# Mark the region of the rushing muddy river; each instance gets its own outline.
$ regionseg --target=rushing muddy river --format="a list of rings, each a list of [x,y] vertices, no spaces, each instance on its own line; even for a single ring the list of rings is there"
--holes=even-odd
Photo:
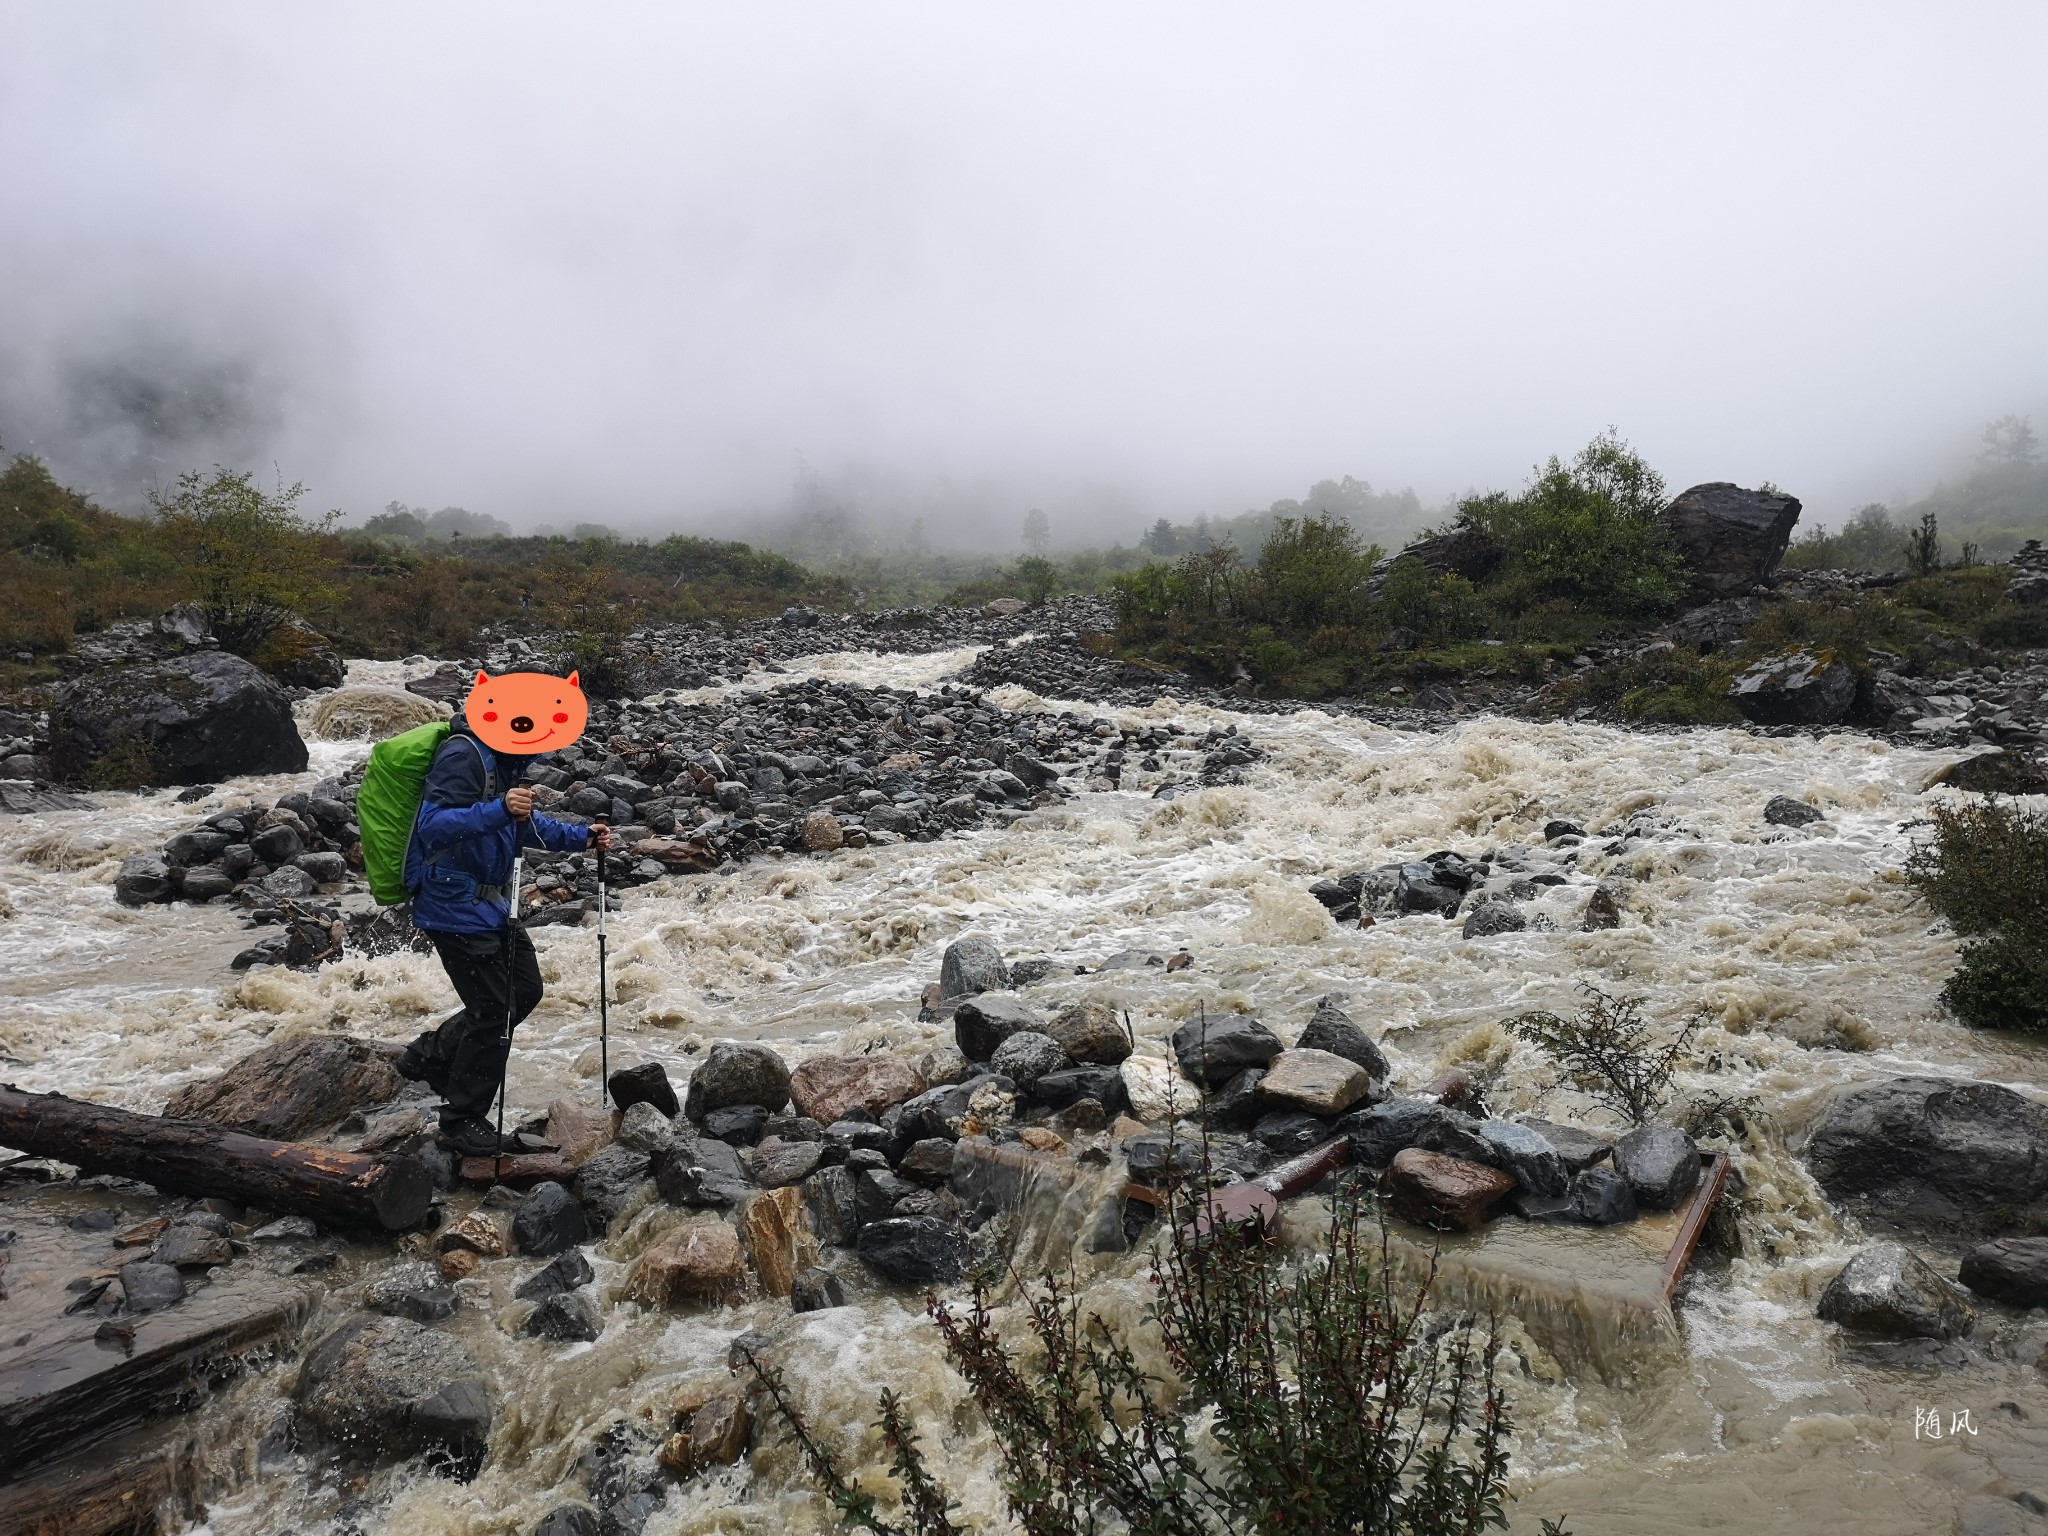
[[[1660,1021],[1707,1010],[1688,1087],[1754,1095],[1762,1107],[1738,1146],[1740,1255],[1696,1267],[1671,1312],[1653,1289],[1655,1241],[1507,1224],[1446,1256],[1452,1284],[1507,1313],[1507,1375],[1516,1418],[1514,1529],[1562,1514],[1575,1532],[1982,1533],[2047,1529],[2048,1489],[2048,1318],[1983,1307],[1975,1335],[1939,1349],[1857,1344],[1813,1316],[1814,1299],[1860,1240],[1820,1195],[1792,1149],[1821,1096],[1837,1085],[1910,1071],[1987,1078],[2040,1098],[2048,1051],[1959,1028],[1936,1002],[1956,950],[1898,873],[1943,756],[1851,735],[1784,740],[1731,731],[1654,734],[1475,717],[1436,735],[1400,732],[1319,713],[1238,716],[1164,701],[1142,716],[1235,726],[1268,754],[1243,785],[1152,800],[1144,773],[971,837],[755,862],[634,890],[611,925],[612,1059],[660,1059],[677,1079],[719,1038],[769,1039],[790,1055],[949,1040],[951,1026],[918,1023],[918,997],[949,941],[971,931],[1061,963],[1033,1005],[1097,996],[1129,1010],[1145,1053],[1198,1010],[1250,1010],[1290,1041],[1327,993],[1378,1038],[1410,1091],[1451,1065],[1478,1073],[1496,1114],[1583,1109],[1500,1023],[1532,1007],[1569,1011],[1582,982],[1643,998]],[[597,1343],[566,1347],[523,1338],[493,1319],[519,1274],[473,1279],[453,1327],[492,1374],[499,1409],[487,1466],[467,1485],[404,1468],[337,1482],[255,1444],[281,1411],[288,1370],[244,1379],[210,1406],[210,1533],[522,1533],[578,1489],[573,1463],[611,1420],[661,1412],[679,1386],[723,1373],[730,1339],[766,1327],[811,1422],[849,1455],[874,1456],[874,1395],[885,1385],[905,1396],[971,1521],[1003,1526],[985,1438],[914,1297],[885,1293],[840,1254],[854,1306],[793,1317],[778,1300],[663,1315],[612,1305]],[[352,762],[362,744],[317,743],[307,778],[237,782],[202,804],[103,794],[97,808],[0,824],[0,1056],[11,1081],[144,1110],[266,1040],[331,1028],[400,1042],[455,1002],[431,955],[349,958],[313,974],[225,969],[247,938],[229,909],[117,907],[113,869],[216,806],[280,793]],[[1525,849],[1529,867],[1565,877],[1523,908],[1556,924],[1479,940],[1432,916],[1339,928],[1305,890],[1316,879],[1438,850]],[[596,1077],[595,929],[536,931],[549,996],[518,1036],[508,1096],[515,1117]],[[673,1489],[649,1534],[830,1529],[786,1437],[769,1433],[751,1462]],[[1134,1326],[1150,1293],[1145,1254],[1081,1255],[1048,1216],[1026,1252],[1079,1264],[1091,1308]],[[929,685],[971,657],[821,657],[789,670],[899,685]],[[617,1228],[594,1250],[602,1289],[646,1244],[652,1211]],[[1185,949],[1195,965],[1073,975],[1116,951]],[[1627,892],[1619,929],[1578,932],[1578,915],[1601,878]],[[1777,793],[1810,801],[1827,820],[1798,830],[1766,825],[1762,806]],[[1544,822],[1563,816],[1605,830],[1569,854],[1541,842]],[[1005,693],[1005,706],[1120,713]],[[321,1280],[345,1291],[368,1258],[358,1254]],[[1307,1242],[1316,1213],[1296,1210],[1289,1235]]]

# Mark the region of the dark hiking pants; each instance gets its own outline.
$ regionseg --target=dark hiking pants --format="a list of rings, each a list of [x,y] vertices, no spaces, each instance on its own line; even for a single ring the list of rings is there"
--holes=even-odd
[[[523,1020],[539,1002],[543,991],[534,946],[524,928],[477,934],[428,933],[464,1007],[415,1041],[408,1052],[444,1099],[443,1124],[471,1116],[488,1119],[504,1075],[509,1048],[509,1027]],[[508,973],[506,941],[509,932],[514,951]],[[508,1023],[508,982],[512,1003]]]

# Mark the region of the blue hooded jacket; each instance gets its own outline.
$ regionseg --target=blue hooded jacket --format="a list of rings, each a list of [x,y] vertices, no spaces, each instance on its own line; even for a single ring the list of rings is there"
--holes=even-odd
[[[460,722],[432,759],[406,857],[404,879],[413,896],[414,927],[426,932],[485,933],[509,926],[509,887],[516,850],[522,847],[541,847],[560,852],[586,848],[590,833],[585,825],[561,822],[535,811],[523,825],[506,811],[502,793],[522,779],[530,758],[494,754]]]

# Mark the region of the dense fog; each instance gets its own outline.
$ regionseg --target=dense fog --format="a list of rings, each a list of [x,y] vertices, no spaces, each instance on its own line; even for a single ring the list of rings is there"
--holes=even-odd
[[[1057,547],[1134,538],[1157,517],[1228,516],[1346,474],[1437,506],[1617,425],[1678,486],[1714,477],[1787,486],[1822,520],[1918,494],[1967,455],[1984,420],[2048,410],[2048,290],[2039,282],[2048,14],[2032,6],[1719,6],[1688,16],[1621,6],[1463,8],[1417,16],[1353,7],[1040,6],[1010,12],[925,6],[553,7],[8,7],[0,75],[0,440],[122,508],[178,471],[219,461],[303,481],[355,522],[391,503],[470,508],[517,526],[750,529],[809,507],[839,508],[943,544],[1015,546],[1025,510],[1044,508]]]

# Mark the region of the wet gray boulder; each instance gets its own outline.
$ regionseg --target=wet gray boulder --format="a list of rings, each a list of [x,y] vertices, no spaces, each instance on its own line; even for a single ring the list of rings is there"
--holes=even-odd
[[[1768,801],[1763,812],[1763,819],[1770,824],[1791,827],[1802,826],[1825,820],[1824,815],[1819,809],[1788,796],[1778,795]]]
[[[968,935],[948,945],[942,957],[940,984],[942,997],[949,1000],[986,992],[1008,989],[1010,978],[1001,950],[992,940],[976,935]]]
[[[1924,1261],[1897,1243],[1885,1242],[1861,1249],[1825,1289],[1816,1308],[1817,1316],[1858,1332],[1894,1337],[1914,1337],[1949,1340],[1968,1333],[1976,1316],[1959,1290]]]
[[[1348,1060],[1363,1068],[1376,1084],[1384,1084],[1390,1073],[1390,1067],[1383,1053],[1377,1045],[1332,998],[1325,998],[1319,1004],[1296,1044],[1296,1048],[1321,1050]]]
[[[1522,1116],[1519,1123],[1538,1133],[1558,1155],[1567,1172],[1575,1174],[1604,1160],[1612,1153],[1612,1143],[1606,1139],[1576,1127],[1557,1124],[1537,1117]]]
[[[1747,720],[1764,725],[1821,725],[1839,722],[1848,715],[1856,695],[1856,677],[1846,661],[1833,650],[1800,647],[1776,653],[1751,664],[1729,685],[1728,696]]]
[[[1346,1115],[1335,1122],[1335,1129],[1350,1138],[1354,1162],[1366,1167],[1385,1168],[1399,1152],[1413,1146],[1471,1162],[1488,1163],[1494,1154],[1492,1145],[1480,1134],[1478,1121],[1435,1101],[1426,1099],[1394,1099]]]
[[[285,690],[248,661],[223,651],[198,651],[88,672],[58,688],[49,715],[53,774],[62,781],[82,784],[94,779],[104,760],[116,758],[125,774],[138,774],[144,784],[184,785],[214,782],[239,775],[304,772],[309,758]]]
[[[683,1112],[691,1119],[700,1121],[712,1111],[742,1104],[757,1105],[772,1115],[789,1103],[791,1070],[779,1053],[767,1045],[728,1041],[716,1044],[690,1077]]]
[[[1634,1220],[1638,1212],[1637,1203],[1628,1181],[1610,1168],[1589,1167],[1572,1176],[1567,1193],[1570,1214],[1573,1219],[1593,1225],[1611,1225]]]
[[[2048,1236],[2001,1238],[1972,1248],[1963,1258],[1960,1273],[1961,1282],[1976,1294],[2021,1308],[2048,1307]]]
[[[373,1280],[363,1292],[363,1305],[372,1311],[424,1324],[445,1320],[459,1309],[459,1297],[434,1266],[423,1262],[405,1263]]]
[[[279,1140],[296,1140],[356,1113],[364,1113],[389,1103],[406,1085],[396,1070],[397,1048],[338,1034],[309,1035],[260,1047],[216,1076],[182,1086],[167,1099],[163,1113],[174,1118],[195,1119]]]
[[[660,1062],[647,1062],[613,1072],[606,1084],[613,1107],[622,1113],[641,1103],[650,1104],[664,1117],[672,1120],[680,1111],[680,1105],[665,1068]]]
[[[1818,1115],[1804,1150],[1808,1166],[1829,1197],[1846,1204],[1869,1225],[1909,1235],[1989,1237],[1994,1223],[2048,1219],[2048,1109],[1998,1084],[1913,1075],[1836,1092]]]
[[[1106,1114],[1114,1114],[1123,1108],[1125,1099],[1122,1076],[1118,1068],[1107,1066],[1078,1066],[1052,1072],[1038,1078],[1031,1088],[1031,1096],[1035,1101],[1055,1110],[1063,1110],[1084,1099],[1092,1099],[1101,1105]]]
[[[1455,917],[1464,900],[1464,891],[1441,876],[1436,866],[1425,862],[1401,864],[1392,892],[1391,907],[1397,914],[1434,914],[1449,919]]]
[[[594,1267],[580,1250],[572,1249],[561,1254],[519,1284],[514,1293],[516,1297],[526,1300],[538,1300],[547,1296],[575,1290],[595,1279]]]
[[[650,1163],[660,1197],[669,1203],[690,1208],[728,1208],[745,1199],[755,1188],[734,1147],[710,1138],[679,1137],[674,1145],[654,1155]]]
[[[857,1230],[892,1216],[898,1203],[918,1192],[918,1186],[888,1169],[861,1168],[853,1172],[854,1222]]]
[[[154,855],[141,855],[122,860],[114,884],[114,892],[117,901],[124,905],[139,906],[170,901],[178,893],[172,882],[170,867],[164,859]]]
[[[752,1146],[760,1140],[769,1117],[768,1111],[755,1104],[741,1104],[711,1111],[703,1116],[701,1128],[705,1136],[739,1148]]]
[[[883,1219],[863,1227],[855,1248],[863,1262],[889,1282],[910,1287],[950,1283],[959,1279],[966,1269],[968,1250],[965,1233],[958,1227],[929,1215]]]
[[[1249,1067],[1264,1069],[1283,1048],[1277,1036],[1257,1019],[1240,1014],[1188,1021],[1172,1035],[1170,1044],[1183,1074],[1210,1089],[1218,1088]]]
[[[1658,515],[1657,522],[1682,557],[1690,574],[1690,591],[1697,602],[1745,594],[1774,573],[1789,544],[1802,507],[1799,499],[1774,490],[1750,490],[1725,481],[1698,484],[1678,494]]]
[[[1102,1002],[1082,1001],[1062,1009],[1044,1029],[1074,1063],[1114,1067],[1129,1057],[1134,1047],[1114,1009]]]
[[[1568,1175],[1557,1152],[1544,1137],[1527,1125],[1494,1119],[1480,1121],[1476,1130],[1489,1147],[1488,1163],[1512,1175],[1521,1187],[1539,1195],[1562,1197],[1567,1191]]]
[[[1013,995],[991,992],[963,1001],[954,1012],[955,1040],[959,1050],[972,1062],[983,1063],[991,1061],[997,1049],[1012,1035],[1025,1032],[1047,1035],[1046,1023],[1039,1014]]]
[[[594,1306],[588,1298],[575,1291],[564,1291],[546,1295],[523,1324],[522,1331],[526,1336],[562,1342],[591,1342],[599,1337],[603,1327]]]
[[[813,1231],[821,1243],[831,1246],[844,1246],[852,1242],[859,1229],[854,1174],[845,1166],[821,1168],[802,1183],[801,1190]]]
[[[1676,1208],[1698,1185],[1701,1169],[1698,1146],[1686,1133],[1669,1126],[1642,1126],[1627,1134],[1615,1144],[1612,1154],[1615,1171],[1626,1180],[1639,1206],[1650,1209],[1665,1210]]]
[[[1330,1122],[1302,1110],[1276,1109],[1263,1114],[1251,1127],[1250,1136],[1277,1157],[1288,1158],[1307,1152],[1333,1138],[1333,1128]]]
[[[652,1102],[642,1101],[625,1108],[616,1137],[617,1143],[651,1155],[666,1148],[674,1143],[676,1135],[670,1116],[665,1114]]]
[[[614,1144],[600,1149],[574,1171],[574,1196],[591,1225],[599,1232],[648,1201],[654,1192],[647,1188],[653,1172],[652,1160],[645,1154]],[[552,1200],[545,1209],[557,1213],[563,1225],[543,1240],[558,1240],[574,1228]],[[540,1209],[534,1216],[535,1237],[542,1238]],[[559,1247],[533,1252],[536,1257],[559,1251]],[[585,1241],[589,1232],[573,1241]]]
[[[822,1143],[769,1136],[740,1159],[761,1187],[770,1189],[800,1183],[818,1169],[823,1153]]]
[[[322,1433],[345,1453],[355,1458],[421,1457],[465,1480],[482,1465],[494,1413],[483,1375],[467,1349],[451,1334],[425,1328],[404,1318],[360,1313],[348,1317],[310,1349],[301,1364],[294,1399],[301,1420]]]
[[[1040,1079],[1070,1065],[1065,1050],[1049,1035],[1024,1029],[1006,1037],[991,1055],[991,1065],[994,1071],[1011,1078],[1021,1090],[1029,1092]]]
[[[584,1208],[570,1191],[558,1182],[547,1181],[536,1185],[523,1199],[513,1219],[513,1234],[520,1252],[531,1257],[546,1257],[563,1252],[589,1240],[591,1234]],[[643,1158],[639,1178],[645,1178],[646,1174]]]
[[[599,1536],[600,1526],[598,1514],[586,1505],[568,1504],[553,1509],[535,1528],[531,1536]]]

